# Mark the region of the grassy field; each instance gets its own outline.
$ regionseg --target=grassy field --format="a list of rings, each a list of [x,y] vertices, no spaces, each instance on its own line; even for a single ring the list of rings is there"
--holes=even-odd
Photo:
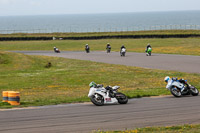
[[[182,126],[177,126],[161,127],[151,127],[141,128],[137,128],[133,130],[117,131],[95,131],[92,133],[199,133],[200,131],[200,125],[184,125]]]
[[[84,61],[69,59],[54,57],[36,56],[32,56],[14,53],[4,52],[0,52],[0,92],[7,90],[20,91],[21,97],[21,101],[22,105],[20,107],[28,106],[45,105],[49,105],[63,103],[82,102],[89,101],[89,98],[87,96],[89,89],[88,85],[92,80],[99,84],[110,85],[117,85],[121,86],[120,91],[124,92],[129,98],[148,96],[168,95],[171,93],[165,89],[165,83],[163,80],[166,75],[188,79],[189,82],[194,85],[198,88],[200,88],[200,74],[192,74],[169,71],[146,69],[136,67],[132,67],[120,65],[115,65],[91,62],[92,61]],[[0,108],[4,108],[10,107],[7,105],[0,102]],[[51,61],[52,66],[49,68],[44,67]]]
[[[159,34],[166,35],[183,34],[200,34],[200,30],[154,30],[150,31],[133,31],[115,32],[97,32],[79,33],[22,33],[4,34],[0,34],[0,37],[54,37],[79,37],[96,36],[105,36],[122,35],[161,35]]]
[[[122,44],[124,44],[129,52],[144,52],[146,47],[147,43],[150,43],[153,49],[153,53],[177,54],[192,55],[200,55],[200,38],[169,38],[167,39],[111,39],[91,40],[68,40],[36,41],[1,41],[0,44],[0,51],[7,50],[53,50],[54,46],[58,47],[61,51],[82,51],[84,50],[84,46],[88,43],[92,51],[104,51],[107,43],[109,42],[111,44],[112,50],[113,51],[119,51],[120,48]]]

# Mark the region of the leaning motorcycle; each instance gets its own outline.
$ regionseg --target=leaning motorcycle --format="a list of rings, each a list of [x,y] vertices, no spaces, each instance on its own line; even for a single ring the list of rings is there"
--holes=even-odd
[[[199,93],[198,89],[192,85],[186,82],[188,81],[186,80],[180,79],[182,80],[173,80],[171,87],[172,88],[169,88],[170,91],[172,95],[176,97],[180,97],[184,95],[188,95],[197,96]]]
[[[60,53],[60,51],[57,47],[56,49],[54,49],[55,54],[56,53]]]
[[[152,50],[152,48],[150,46],[146,51],[146,56],[151,56]]]
[[[90,88],[88,96],[93,104],[97,106],[101,106],[105,104],[116,104],[114,103],[126,104],[128,101],[128,99],[126,95],[122,93],[118,92],[119,86],[115,86],[111,87],[112,86],[108,86],[105,88],[104,89],[103,85],[96,85],[96,83],[92,82],[89,84]]]

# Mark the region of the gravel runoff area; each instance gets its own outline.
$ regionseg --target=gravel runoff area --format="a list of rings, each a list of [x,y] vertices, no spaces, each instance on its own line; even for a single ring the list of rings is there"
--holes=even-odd
[[[119,64],[123,65],[140,67],[153,69],[170,70],[192,73],[200,73],[200,56],[181,55],[163,54],[152,54],[152,56],[146,56],[146,54],[145,53],[141,53],[127,52],[125,57],[121,57],[119,53],[120,52],[115,52],[107,53],[103,51],[98,52],[96,51],[89,53],[82,52],[78,52],[74,51],[75,52],[67,51],[61,51],[61,53],[55,53],[51,51],[13,51],[11,52],[25,53],[23,54],[33,55],[37,55],[54,56],[68,58],[74,59],[87,60],[112,64]]]

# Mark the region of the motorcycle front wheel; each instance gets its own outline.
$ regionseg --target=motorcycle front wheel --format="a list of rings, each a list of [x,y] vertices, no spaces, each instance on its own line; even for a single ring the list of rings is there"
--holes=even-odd
[[[116,93],[116,97],[118,101],[118,103],[122,104],[126,104],[128,101],[128,99],[126,95],[122,93]]]
[[[198,89],[193,86],[190,86],[190,91],[191,95],[196,96],[200,93],[199,92]]]
[[[149,56],[151,56],[151,52],[149,52]]]
[[[97,106],[101,106],[104,105],[104,100],[103,96],[102,96],[98,94],[95,94],[98,96],[96,97],[93,95],[90,99],[93,104]]]
[[[176,97],[181,97],[181,91],[180,91],[175,87],[174,87],[170,89],[172,95]]]

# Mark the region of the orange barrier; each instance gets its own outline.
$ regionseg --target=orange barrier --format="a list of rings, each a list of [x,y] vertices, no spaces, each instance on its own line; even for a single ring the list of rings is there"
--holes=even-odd
[[[20,105],[20,93],[18,92],[13,91],[9,91],[8,94],[8,103],[10,103],[12,105]]]
[[[3,101],[1,102],[8,102],[8,92],[10,91],[3,91],[2,93]]]

